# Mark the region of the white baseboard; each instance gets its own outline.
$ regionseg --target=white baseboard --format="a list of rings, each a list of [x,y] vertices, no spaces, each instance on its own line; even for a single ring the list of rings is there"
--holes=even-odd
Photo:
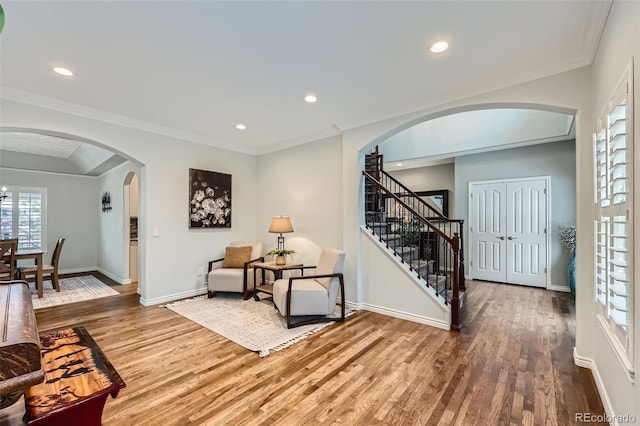
[[[119,277],[112,273],[101,268],[98,268],[94,269],[113,280],[119,284],[130,284],[131,280],[128,278]]]
[[[378,313],[384,315],[427,325],[446,330],[450,330],[450,325],[448,322],[423,316],[405,312],[389,308],[364,303],[359,306],[365,310]]]
[[[551,284],[550,284],[545,288],[548,290],[563,292],[570,292],[570,288],[567,286],[563,286]]]
[[[61,275],[64,274],[68,274],[85,273],[92,272],[97,270],[97,267],[85,267],[81,268],[76,268],[70,269],[60,270],[57,272]]]
[[[620,424],[615,419],[611,402],[608,395],[597,367],[593,359],[587,358],[579,355],[576,347],[574,347],[573,354],[574,362],[577,366],[590,369],[592,373],[606,415],[614,420],[611,424],[616,426]]]
[[[60,275],[66,274],[89,273],[95,271],[97,271],[117,282],[117,283],[122,285],[127,284],[131,284],[131,279],[127,278],[128,279],[120,278],[100,268],[96,267],[85,267],[81,268],[75,268],[71,269],[59,270]]]
[[[144,306],[150,306],[173,301],[197,296],[202,295],[207,293],[207,288],[198,288],[196,289],[187,291],[166,296],[150,299],[146,299],[141,296],[140,303]]]

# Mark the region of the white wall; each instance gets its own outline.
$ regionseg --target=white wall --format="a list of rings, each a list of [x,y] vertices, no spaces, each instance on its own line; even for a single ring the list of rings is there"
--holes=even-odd
[[[635,416],[636,421],[640,421],[640,388],[637,377],[640,371],[640,289],[639,284],[640,258],[640,211],[637,207],[640,199],[640,173],[636,172],[634,177],[635,187],[634,195],[636,208],[633,214],[636,226],[634,233],[635,242],[634,246],[635,252],[634,282],[635,330],[633,334],[635,357],[634,366],[636,378],[633,385],[614,352],[608,339],[596,319],[596,307],[591,293],[587,292],[580,300],[579,308],[582,312],[578,320],[586,317],[590,322],[583,321],[578,324],[578,342],[591,341],[591,345],[579,344],[576,351],[579,358],[591,365],[596,373],[596,382],[604,393],[605,401],[611,414],[622,415],[627,414]],[[594,131],[597,117],[602,113],[608,99],[632,56],[634,57],[634,156],[637,172],[640,161],[640,1],[614,1],[592,68],[593,82],[593,113],[588,117],[590,126]],[[578,241],[578,250],[583,250],[593,257],[593,235],[591,230],[582,234]],[[578,166],[590,171],[591,167],[591,159],[585,154],[580,157]],[[592,194],[586,194],[584,208],[590,219],[592,204],[586,204],[587,198],[592,202]],[[593,261],[587,264],[577,265],[579,269],[593,269]],[[590,276],[584,288],[592,288],[594,277]]]
[[[47,247],[45,255],[45,262],[49,262],[58,237],[62,237],[66,239],[60,259],[60,273],[80,272],[95,270],[97,265],[97,247],[95,231],[98,227],[98,214],[100,203],[97,178],[91,177],[54,173],[6,169],[0,169],[0,180],[4,186],[47,187]]]
[[[362,230],[362,279],[369,284],[363,287],[361,306],[368,310],[421,323],[448,330],[450,323],[450,308],[437,301],[433,291],[410,277],[416,275],[408,270],[407,265],[400,262],[398,258],[390,255],[367,230]]]
[[[53,131],[86,138],[110,149],[140,166],[139,246],[143,262],[140,266],[139,283],[142,303],[151,304],[202,293],[204,289],[204,276],[198,275],[198,268],[207,268],[207,262],[222,254],[229,241],[239,239],[253,239],[256,235],[256,158],[250,155],[231,152],[140,129],[136,129],[113,122],[109,123],[88,117],[93,115],[81,111],[73,114],[35,105],[31,102],[2,99],[0,106],[2,110],[2,126]],[[189,230],[188,225],[188,168],[195,168],[232,174],[232,186],[233,224],[231,229],[217,230]],[[122,195],[122,180],[117,191],[112,191],[112,205],[115,211],[121,201],[113,197],[118,192]],[[152,237],[152,228],[157,228],[160,236]]]
[[[284,234],[286,247],[297,251],[296,259],[306,264],[316,264],[321,248],[325,247],[342,248],[342,162],[341,139],[334,137],[299,146],[285,150],[258,156],[258,166],[257,195],[258,203],[256,219],[258,240],[263,242],[264,251],[268,252],[277,245],[277,234],[269,234],[268,230],[272,217],[281,215],[290,216],[294,229],[294,233]]]
[[[559,239],[557,226],[576,223],[575,141],[564,141],[504,150],[458,157],[455,164],[455,176],[456,188],[455,192],[456,204],[455,218],[463,219],[469,225],[468,210],[468,195],[469,182],[477,181],[542,176],[551,176],[549,205],[551,217],[548,228],[550,236],[550,279],[552,288],[563,287],[568,291],[567,269],[571,256],[562,250]],[[470,253],[468,237],[465,241],[465,253]],[[466,260],[466,271],[470,270],[469,264],[470,254]]]

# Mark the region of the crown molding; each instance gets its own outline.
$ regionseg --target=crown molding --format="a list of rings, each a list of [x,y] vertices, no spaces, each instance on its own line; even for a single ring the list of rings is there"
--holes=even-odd
[[[83,106],[60,100],[5,86],[0,86],[0,98],[46,109],[119,126],[130,128],[186,141],[250,155],[256,155],[255,149],[226,142],[212,141],[212,138],[136,119]]]
[[[589,11],[584,28],[582,36],[583,43],[581,49],[583,53],[589,60],[589,65],[593,62],[596,53],[613,3],[613,0],[601,0],[603,1],[589,2]]]

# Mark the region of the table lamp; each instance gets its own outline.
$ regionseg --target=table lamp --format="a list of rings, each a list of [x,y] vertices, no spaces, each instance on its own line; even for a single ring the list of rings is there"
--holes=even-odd
[[[291,221],[289,217],[279,216],[281,217],[273,217],[270,225],[269,232],[272,233],[279,233],[278,240],[278,250],[284,250],[284,238],[283,233],[290,233],[294,231]]]

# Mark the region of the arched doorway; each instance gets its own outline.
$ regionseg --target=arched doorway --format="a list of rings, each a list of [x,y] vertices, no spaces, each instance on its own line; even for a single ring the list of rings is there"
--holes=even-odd
[[[429,114],[406,122],[376,138],[359,151],[361,158],[378,145],[388,167],[384,169],[406,184],[407,180],[414,184],[420,176],[423,187],[408,187],[414,191],[449,189],[454,206],[454,218],[464,220],[468,226],[472,225],[468,183],[475,180],[513,179],[540,175],[550,175],[557,191],[552,191],[556,208],[553,213],[553,221],[574,223],[576,219],[575,148],[576,130],[575,109],[546,105],[519,103],[497,103],[462,106]],[[553,251],[544,269],[546,286],[552,290],[569,291],[564,284],[565,266],[571,259],[559,249],[559,242],[554,234],[555,226],[543,227]],[[407,173],[408,169],[443,169],[446,165],[450,170],[450,188],[430,187],[424,178],[428,173]],[[466,238],[465,245],[467,272],[471,270],[468,263],[472,260],[471,240]],[[497,119],[490,119],[494,112],[504,114]],[[520,156],[503,154],[508,151],[519,152]],[[556,143],[572,146],[572,154],[568,147],[561,148]],[[502,123],[506,123],[502,132],[498,125]],[[560,157],[567,161],[558,165]]]
[[[0,127],[4,141],[12,141],[12,137],[23,137],[11,146],[4,145],[0,158],[0,171],[4,180],[15,182],[27,182],[27,174],[40,174],[40,177],[31,179],[30,185],[47,188],[50,199],[47,205],[47,233],[51,242],[59,235],[66,235],[64,271],[71,273],[97,271],[120,284],[131,283],[129,266],[130,240],[129,197],[124,197],[123,184],[131,185],[133,178],[136,188],[136,201],[145,198],[137,194],[144,194],[144,165],[129,155],[102,143],[73,134],[38,129],[17,127]],[[138,262],[139,256],[134,256],[140,267],[135,275],[144,277],[144,262]],[[145,211],[143,204],[137,206],[141,212]],[[105,197],[109,202],[100,206]],[[48,147],[38,144],[48,142]],[[126,238],[123,234],[124,229],[127,233]]]

